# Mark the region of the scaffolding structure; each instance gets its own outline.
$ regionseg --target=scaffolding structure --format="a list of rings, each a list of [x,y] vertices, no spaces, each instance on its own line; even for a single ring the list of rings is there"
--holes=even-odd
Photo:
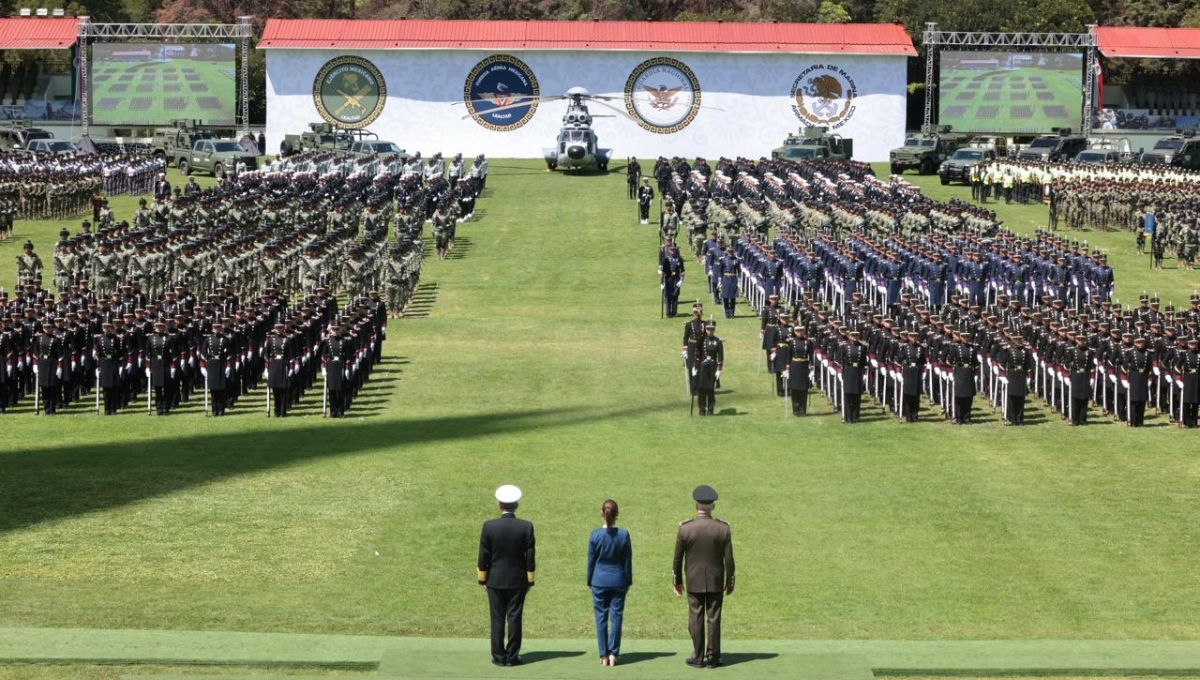
[[[91,117],[90,86],[90,44],[96,40],[161,41],[237,41],[240,51],[240,76],[238,80],[238,119],[236,126],[241,137],[249,133],[249,81],[248,77],[249,59],[253,34],[252,17],[241,16],[232,24],[138,23],[94,23],[85,15],[79,18],[77,33],[80,83],[79,88],[82,109],[81,124],[83,134],[88,135]]]
[[[980,49],[1031,49],[1061,51],[1071,49],[1083,50],[1085,66],[1081,129],[1084,135],[1090,135],[1092,130],[1094,106],[1094,88],[1098,65],[1097,43],[1095,33],[1096,25],[1089,25],[1085,33],[994,32],[944,31],[938,29],[936,23],[926,23],[922,38],[925,51],[925,92],[923,124],[927,126],[934,123],[933,116],[936,67],[935,57],[939,50],[945,48]]]

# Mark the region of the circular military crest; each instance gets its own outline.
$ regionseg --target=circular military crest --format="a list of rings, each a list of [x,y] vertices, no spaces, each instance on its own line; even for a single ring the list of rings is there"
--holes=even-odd
[[[793,111],[798,118],[808,124],[826,126],[836,130],[847,122],[856,110],[857,89],[853,78],[843,69],[834,65],[817,64],[807,68],[792,82],[791,95],[794,101]]]
[[[386,102],[386,84],[381,72],[371,61],[355,56],[341,56],[328,61],[319,71],[313,85],[313,97],[316,108],[324,120],[340,127],[354,129],[365,127],[378,118]]]
[[[527,123],[533,116],[537,109],[540,92],[537,80],[531,69],[521,60],[509,55],[497,54],[484,59],[470,71],[464,86],[464,99],[469,115],[480,125],[493,131],[507,131],[516,129]]]
[[[666,57],[658,57],[642,62],[632,71],[626,82],[624,95],[626,110],[642,128],[658,134],[671,134],[683,129],[693,121],[700,106],[701,92],[698,80],[690,68],[678,60]]]

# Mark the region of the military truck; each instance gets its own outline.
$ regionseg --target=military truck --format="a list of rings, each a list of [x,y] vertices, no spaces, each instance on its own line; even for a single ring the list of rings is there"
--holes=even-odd
[[[286,135],[280,146],[280,154],[285,157],[305,151],[348,151],[355,142],[372,139],[377,140],[377,135],[365,130],[354,130],[339,128],[328,122],[309,123],[309,130],[298,134],[290,134]]]
[[[80,155],[83,153],[73,141],[50,138],[48,139],[35,139],[28,142],[25,151],[39,156],[61,156],[66,157]]]
[[[1128,138],[1120,137],[1106,137],[1088,139],[1088,145],[1086,149],[1080,152],[1071,161],[1076,163],[1095,164],[1130,163],[1136,161],[1138,155],[1132,149],[1132,144]]]
[[[43,129],[31,127],[29,120],[13,120],[5,127],[0,127],[0,150],[22,150],[27,149],[30,142],[35,140],[54,139],[53,134]]]
[[[170,127],[155,128],[150,143],[151,153],[161,158],[176,159],[181,151],[185,152],[193,149],[195,142],[205,139],[215,139],[219,137],[216,131],[202,128],[196,125],[192,121],[180,119],[172,122]]]
[[[1022,161],[1051,162],[1069,161],[1088,146],[1087,139],[1081,135],[1073,134],[1070,128],[1055,128],[1050,135],[1041,135],[1035,138],[1017,154],[1017,159]]]
[[[904,146],[892,150],[889,155],[892,174],[901,174],[905,169],[915,168],[919,174],[934,174],[941,164],[968,141],[965,135],[952,133],[950,126],[923,126],[921,132],[909,135],[906,139]]]
[[[397,155],[402,161],[406,160],[411,156],[405,150],[401,148],[393,142],[376,140],[367,140],[365,141],[356,141],[352,143],[349,149],[350,153],[366,156],[376,154],[383,156],[392,155]]]
[[[1141,159],[1143,163],[1152,164],[1162,164],[1192,169],[1200,168],[1200,139],[1196,139],[1196,129],[1178,129],[1174,135],[1160,139],[1151,150],[1143,153]]]
[[[204,171],[219,179],[223,178],[227,172],[232,172],[240,164],[244,170],[252,170],[256,168],[257,158],[236,140],[230,139],[201,139],[194,142],[191,149],[176,149],[171,164],[175,165],[183,175],[188,175],[195,171]]]
[[[970,183],[970,168],[977,164],[994,162],[997,158],[997,151],[993,148],[972,146],[957,149],[950,158],[941,163],[938,169],[938,174],[942,185],[948,185],[952,182]]]
[[[824,158],[851,159],[853,154],[853,140],[834,134],[828,134],[828,127],[806,127],[801,130],[801,135],[789,134],[781,146],[772,150],[772,159],[795,160],[809,158]]]

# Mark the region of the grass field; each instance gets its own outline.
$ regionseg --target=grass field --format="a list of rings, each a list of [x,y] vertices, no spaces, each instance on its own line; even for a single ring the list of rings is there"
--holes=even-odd
[[[957,429],[927,416],[916,426],[900,426],[872,405],[860,426],[843,426],[818,395],[810,418],[787,419],[762,368],[754,318],[718,321],[727,359],[716,419],[688,418],[678,354],[683,319],[659,320],[654,227],[638,227],[622,176],[580,177],[548,174],[534,161],[495,161],[477,221],[460,227],[459,245],[448,261],[429,261],[411,314],[391,324],[383,366],[346,421],[322,421],[318,396],[286,420],[266,420],[259,394],[218,421],[204,419],[198,403],[165,420],[133,411],[106,420],[81,412],[52,419],[16,413],[0,417],[0,627],[194,630],[486,638],[486,601],[472,580],[479,524],[493,513],[492,489],[513,482],[526,490],[521,513],[538,524],[539,579],[527,605],[526,638],[588,638],[592,633],[590,602],[584,583],[585,541],[604,497],[617,498],[637,549],[625,633],[629,640],[686,638],[684,606],[669,593],[669,566],[676,524],[690,515],[690,489],[709,482],[722,493],[717,514],[733,524],[739,569],[738,591],[726,604],[726,637],[732,640],[1137,640],[1200,640],[1200,590],[1193,572],[1199,558],[1197,433],[1180,431],[1156,417],[1139,432],[1106,421],[1073,430],[1037,407],[1024,428],[1003,428],[994,412],[977,412],[979,424]],[[1126,233],[1087,233],[1081,236],[1111,252],[1122,300],[1148,288],[1179,302],[1199,283],[1195,272],[1151,272]],[[32,237],[45,260],[60,223],[21,222],[12,242],[0,244],[0,281],[12,283],[19,243]],[[1006,225],[1026,233],[1045,223],[1043,207],[1000,207]],[[909,175],[936,198],[970,195],[968,190]],[[107,677],[43,667],[35,678]],[[702,296],[702,273],[692,268],[683,297]],[[117,215],[128,214],[134,199],[116,200]]]
[[[1053,127],[1079,128],[1082,102],[1081,70],[1062,70],[1046,68],[1016,68],[990,71],[956,70],[943,70],[939,94],[939,121],[959,132],[1041,133]]]
[[[194,118],[211,125],[233,123],[235,116],[236,84],[233,78],[233,51],[227,61],[182,60],[159,62],[130,62],[97,60],[93,66],[92,81],[93,123],[99,125],[148,124],[167,124],[176,119]]]

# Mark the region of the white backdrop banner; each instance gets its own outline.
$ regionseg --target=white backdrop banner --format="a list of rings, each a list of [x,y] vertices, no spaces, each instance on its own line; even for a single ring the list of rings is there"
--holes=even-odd
[[[492,157],[538,158],[544,147],[553,145],[567,107],[564,101],[546,99],[533,106],[528,95],[559,95],[576,86],[609,98],[607,104],[631,115],[633,120],[593,103],[592,115],[612,114],[594,121],[601,147],[613,148],[613,157],[702,156],[708,158],[767,155],[789,134],[807,125],[824,125],[853,140],[856,160],[886,161],[890,149],[903,143],[906,112],[906,57],[784,54],[674,53],[591,51],[365,50],[360,51],[273,49],[267,50],[267,134],[273,152],[285,134],[304,132],[309,124],[329,117],[364,128],[413,152],[473,155],[482,151]]]

